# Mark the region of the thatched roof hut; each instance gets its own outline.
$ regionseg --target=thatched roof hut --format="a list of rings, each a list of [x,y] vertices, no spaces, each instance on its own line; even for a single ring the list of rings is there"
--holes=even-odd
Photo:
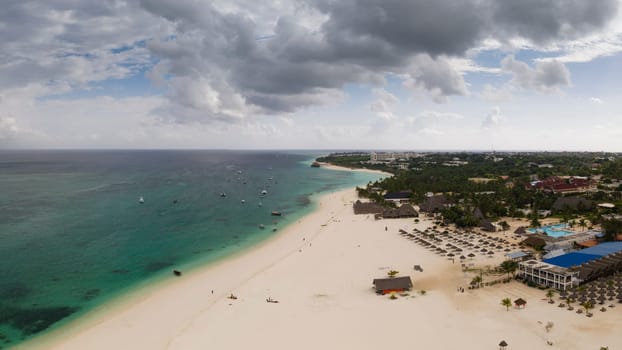
[[[427,213],[434,213],[439,212],[443,209],[451,205],[450,201],[443,195],[437,195],[439,196],[434,196],[426,198],[419,206],[421,211]]]
[[[399,218],[418,217],[419,215],[418,213],[411,204],[403,204],[399,207],[398,212]]]
[[[525,234],[526,232],[526,230],[524,226],[521,226],[517,228],[514,232],[514,234]]]
[[[527,303],[524,299],[520,298],[514,300],[514,304],[519,308],[524,307]]]
[[[490,232],[496,232],[496,227],[490,221],[486,220],[485,220],[481,222],[480,227],[482,230]]]
[[[358,199],[353,205],[354,213],[358,215],[359,214],[376,214],[383,213],[384,209],[384,207],[376,203],[372,202],[362,202]]]
[[[546,241],[542,238],[534,236],[531,236],[519,243],[522,245],[533,247],[535,249],[540,249],[546,245]]]
[[[381,294],[385,294],[393,292],[398,292],[411,289],[413,285],[410,276],[404,276],[402,277],[384,278],[374,279],[373,284],[375,287],[376,293]]]

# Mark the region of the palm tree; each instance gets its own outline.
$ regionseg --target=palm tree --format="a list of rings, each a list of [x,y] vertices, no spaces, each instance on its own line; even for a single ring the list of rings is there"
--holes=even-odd
[[[587,226],[586,220],[583,218],[582,217],[579,221],[579,226],[581,226],[584,231]]]
[[[472,285],[476,286],[480,286],[482,282],[482,277],[478,275],[479,276],[476,276],[472,279],[471,284]]]
[[[583,303],[582,302],[581,306],[584,307],[586,314],[588,314],[590,309],[593,308],[594,305],[589,301],[587,301]]]
[[[505,307],[506,307],[506,311],[509,311],[509,307],[513,306],[512,305],[512,302],[510,298],[505,298],[501,300],[501,305]]]
[[[391,278],[395,277],[399,272],[400,271],[393,270],[389,270],[391,271],[387,272],[387,275]]]
[[[514,273],[517,269],[518,267],[518,263],[512,260],[506,260],[500,264],[502,271],[508,274],[508,279],[510,275],[510,273]]]
[[[553,299],[552,299],[555,294],[555,291],[552,289],[548,289],[546,293],[546,297],[550,298],[549,299],[549,303],[553,303]]]

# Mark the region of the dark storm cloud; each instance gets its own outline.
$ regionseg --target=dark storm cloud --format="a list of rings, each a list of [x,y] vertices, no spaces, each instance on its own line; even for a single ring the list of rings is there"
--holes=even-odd
[[[602,29],[618,12],[617,0],[463,0],[328,0],[294,1],[296,11],[282,12],[283,2],[265,3],[260,15],[256,13],[256,1],[238,0],[234,6],[217,7],[213,1],[132,0],[88,1],[62,0],[31,1],[3,1],[0,11],[0,89],[25,85],[31,82],[47,82],[65,79],[71,84],[131,75],[130,64],[143,64],[149,58],[159,61],[147,75],[167,90],[168,104],[159,111],[168,119],[207,120],[238,120],[249,114],[291,112],[303,107],[335,101],[346,84],[382,85],[388,73],[403,77],[407,85],[430,93],[437,103],[452,95],[464,95],[468,92],[463,76],[448,63],[451,57],[464,57],[468,50],[477,48],[486,38],[504,42],[519,38],[541,46],[580,37]],[[513,59],[505,61],[503,69],[512,73],[514,83],[529,89],[548,90],[569,84],[568,72],[560,62],[538,64],[534,69]],[[140,40],[147,40],[147,49],[136,49],[122,55],[109,52],[113,48],[134,43]],[[321,18],[314,26],[304,21],[310,17]]]

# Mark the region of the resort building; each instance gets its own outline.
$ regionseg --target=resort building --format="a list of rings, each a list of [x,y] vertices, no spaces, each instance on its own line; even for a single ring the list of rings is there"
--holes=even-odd
[[[384,278],[374,279],[373,284],[377,294],[386,294],[394,292],[400,292],[410,290],[413,286],[411,278],[407,276],[402,277]]]
[[[592,247],[554,257],[543,261],[531,260],[520,262],[517,275],[525,280],[541,285],[555,288],[561,290],[565,290],[573,286],[618,272],[622,270],[622,242],[607,242]]]
[[[405,203],[409,202],[412,195],[412,192],[408,191],[403,191],[399,192],[390,192],[384,195],[383,197],[386,201],[390,201],[396,203]]]
[[[384,209],[384,207],[376,203],[372,202],[362,202],[358,199],[353,205],[353,209],[355,214],[359,215],[362,214],[378,214],[383,213]]]
[[[532,259],[518,263],[517,275],[524,280],[532,282],[538,285],[550,287],[560,290],[566,290],[579,284],[578,271],[565,268],[544,262]]]

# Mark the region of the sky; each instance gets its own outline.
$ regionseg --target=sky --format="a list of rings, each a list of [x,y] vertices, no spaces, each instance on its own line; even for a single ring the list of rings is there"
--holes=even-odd
[[[227,149],[488,150],[549,150],[622,152],[622,0],[261,0],[98,0],[3,0],[0,9],[0,148]]]

